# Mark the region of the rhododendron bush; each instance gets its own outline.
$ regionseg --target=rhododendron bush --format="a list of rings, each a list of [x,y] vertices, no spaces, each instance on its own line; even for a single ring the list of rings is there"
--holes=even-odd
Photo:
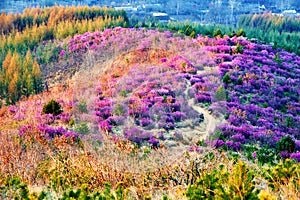
[[[300,81],[299,66],[300,57],[293,53],[289,53],[282,50],[274,50],[271,46],[254,44],[246,40],[234,37],[223,39],[207,39],[211,45],[205,48],[215,53],[217,62],[219,62],[219,68],[220,76],[223,80],[227,95],[226,113],[227,117],[227,123],[217,128],[222,131],[223,143],[218,141],[214,144],[218,147],[226,145],[230,148],[237,150],[242,149],[244,144],[257,144],[261,147],[275,148],[277,143],[283,136],[290,135],[293,141],[298,144],[300,139],[300,106],[299,102],[300,94]],[[233,53],[232,51],[238,43],[242,46],[243,53]],[[298,146],[293,151],[286,154],[294,157],[300,151],[300,147]],[[203,42],[204,38],[198,38],[199,42]],[[221,41],[222,46],[218,45]]]

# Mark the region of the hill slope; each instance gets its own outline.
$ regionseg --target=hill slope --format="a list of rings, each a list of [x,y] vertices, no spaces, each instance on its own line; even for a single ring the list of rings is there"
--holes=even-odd
[[[110,195],[119,196],[118,190],[125,192],[127,196],[138,199],[147,197],[160,198],[165,194],[175,198],[222,198],[240,195],[246,198],[262,196],[271,197],[290,194],[297,198],[299,185],[299,164],[289,159],[281,163],[280,159],[290,158],[300,161],[300,97],[300,56],[280,50],[275,50],[268,46],[255,44],[241,37],[210,38],[199,36],[195,39],[167,31],[127,28],[116,28],[76,35],[67,42],[68,63],[77,62],[79,70],[68,80],[63,73],[61,80],[62,84],[52,84],[49,90],[20,101],[15,105],[1,108],[0,117],[1,133],[0,170],[3,175],[3,196],[9,198],[10,181],[16,175],[29,184],[30,191],[42,195],[44,189],[45,198],[56,198],[75,195],[67,190],[81,188],[78,194],[98,195],[97,190],[109,182],[115,191]],[[263,164],[278,165],[277,168],[262,169],[250,160]],[[45,105],[53,99],[62,107],[53,110],[53,102],[46,110]],[[21,195],[22,187],[18,185],[12,194]],[[238,192],[231,188],[242,183],[246,184]],[[292,171],[285,175],[278,175],[287,168]],[[109,195],[112,191],[104,191],[103,195]]]

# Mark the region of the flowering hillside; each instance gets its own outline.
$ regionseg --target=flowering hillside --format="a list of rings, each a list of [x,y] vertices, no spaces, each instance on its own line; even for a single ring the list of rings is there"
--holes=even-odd
[[[271,46],[255,44],[242,37],[228,36],[212,38],[200,36],[192,38],[168,31],[116,27],[102,31],[89,32],[78,34],[64,42],[65,49],[60,51],[61,59],[76,63],[81,62],[75,75],[39,94],[25,98],[11,106],[3,106],[0,111],[0,145],[0,194],[3,198],[52,199],[86,198],[131,199],[254,199],[299,198],[300,148],[300,56],[279,49],[275,51]]]
[[[227,123],[221,125],[217,129],[223,138],[213,142],[215,146],[220,147],[224,145],[235,150],[243,149],[243,144],[249,144],[258,146],[258,153],[265,149],[276,149],[282,158],[292,157],[300,162],[300,117],[299,91],[300,77],[299,71],[300,63],[300,57],[292,53],[288,53],[284,51],[276,51],[270,46],[255,45],[247,41],[236,38],[214,40],[215,45],[205,47],[210,51],[214,52],[219,63],[219,72],[227,92],[226,115]],[[289,137],[291,139],[290,144],[284,147],[279,145],[281,141]],[[233,43],[236,47],[229,47]],[[268,153],[264,156],[268,156],[272,153]],[[202,37],[198,40],[203,41]]]

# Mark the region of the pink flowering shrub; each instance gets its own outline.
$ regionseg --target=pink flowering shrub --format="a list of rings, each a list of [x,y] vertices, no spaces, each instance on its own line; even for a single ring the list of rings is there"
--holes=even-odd
[[[227,95],[226,112],[227,121],[230,125],[222,125],[217,129],[221,130],[224,144],[220,141],[215,143],[214,146],[219,147],[225,145],[234,150],[238,150],[242,148],[242,144],[255,144],[259,141],[260,147],[275,148],[277,142],[284,136],[289,135],[297,142],[300,138],[299,103],[298,104],[299,94],[300,77],[298,72],[299,68],[298,64],[300,57],[294,54],[288,53],[282,50],[276,51],[270,46],[254,44],[241,38],[235,37],[231,38],[227,38],[227,42],[222,39],[204,39],[200,38],[196,41],[207,44],[206,49],[216,54],[216,62],[219,63],[219,72],[226,90]],[[199,80],[192,79],[193,83],[193,89],[188,93],[194,95],[199,102],[209,102],[210,100],[205,90],[208,84],[204,84]],[[283,158],[292,157],[297,159],[297,153],[293,152],[292,154],[282,151],[278,154]],[[234,48],[239,45],[243,49],[242,53],[234,53]],[[218,107],[211,107],[212,111]]]

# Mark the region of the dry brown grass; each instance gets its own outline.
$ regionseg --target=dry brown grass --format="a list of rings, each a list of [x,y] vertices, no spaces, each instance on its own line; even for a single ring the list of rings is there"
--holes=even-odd
[[[36,191],[44,189],[50,186],[49,190],[54,190],[51,186],[55,187],[55,192],[58,196],[68,188],[79,188],[83,185],[87,185],[88,189],[92,191],[103,187],[103,183],[107,182],[111,183],[113,189],[116,189],[119,184],[123,185],[129,196],[135,199],[142,199],[146,196],[150,196],[154,199],[161,199],[164,194],[168,195],[171,199],[185,199],[185,191],[189,185],[195,183],[199,177],[217,168],[222,164],[229,173],[236,168],[236,161],[228,156],[227,153],[209,148],[203,148],[201,153],[191,152],[182,153],[171,149],[162,148],[158,149],[152,149],[148,155],[143,157],[144,153],[143,150],[133,148],[130,142],[121,146],[117,143],[111,142],[110,138],[105,138],[100,146],[93,146],[88,140],[78,144],[63,137],[58,137],[51,141],[46,140],[38,135],[29,135],[24,138],[22,142],[15,137],[15,133],[11,132],[3,135],[0,139],[0,174],[5,175],[16,175],[29,184],[32,191]],[[263,190],[260,195],[263,196],[275,197],[283,199],[298,199],[299,195],[295,183],[289,182],[285,183],[276,181],[275,185],[279,190],[273,190],[267,185],[262,172],[262,168],[254,163],[248,162],[246,166],[255,171],[257,187]],[[208,157],[209,153],[215,157]]]
[[[148,65],[161,65],[160,58],[169,58],[175,55],[174,52],[161,49],[147,49],[143,50],[137,50],[122,54],[118,56],[114,59],[105,64],[103,68],[103,71],[97,79],[101,86],[104,96],[111,96],[111,90],[114,86],[112,80],[114,78],[119,78],[127,75],[130,70],[137,65],[142,68]]]

